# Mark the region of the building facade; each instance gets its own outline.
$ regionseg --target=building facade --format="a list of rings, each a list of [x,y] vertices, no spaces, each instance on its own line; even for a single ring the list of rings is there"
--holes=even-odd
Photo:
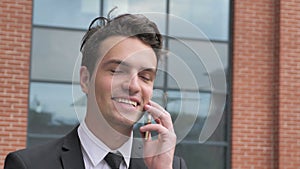
[[[154,2],[145,0],[140,6],[138,1],[107,1],[103,0],[83,1],[76,0],[70,3],[66,0],[56,1],[26,0],[22,1],[12,0],[2,0],[0,6],[0,104],[1,109],[0,118],[0,169],[8,152],[27,147],[60,137],[77,124],[73,117],[80,114],[63,114],[59,111],[68,112],[67,106],[61,105],[52,100],[81,107],[82,102],[80,94],[77,98],[62,97],[56,98],[57,93],[66,96],[72,95],[72,89],[78,88],[78,82],[72,73],[78,54],[78,44],[91,19],[96,16],[105,14],[115,5],[129,12],[140,10],[166,13],[184,18],[204,32],[205,38],[176,29],[180,23],[170,19],[159,21],[159,26],[165,35],[166,47],[179,56],[190,52],[181,46],[180,42],[200,46],[200,50],[204,51],[209,43],[213,45],[220,56],[226,77],[227,87],[226,100],[224,111],[216,129],[209,139],[204,142],[198,142],[199,130],[203,130],[203,123],[208,118],[209,104],[213,94],[209,87],[209,80],[204,76],[205,72],[195,78],[200,87],[195,90],[190,90],[188,85],[184,90],[174,83],[171,76],[166,75],[162,72],[156,85],[157,95],[161,92],[168,92],[168,102],[165,106],[176,119],[179,109],[173,108],[179,103],[189,105],[199,101],[195,95],[200,96],[200,109],[189,133],[183,137],[177,148],[177,153],[185,158],[190,168],[264,168],[268,169],[281,168],[300,168],[300,56],[300,2],[289,0],[257,0],[251,1],[235,0],[191,1],[170,0]],[[168,68],[167,72],[176,73],[176,60],[169,59],[163,66]],[[200,61],[196,66],[192,63],[186,62],[192,71],[205,70]],[[190,109],[180,109],[186,111],[185,121],[194,114],[189,114]],[[193,58],[192,53],[186,59],[197,63]],[[61,106],[60,110],[52,108]],[[184,122],[181,126],[186,127]]]

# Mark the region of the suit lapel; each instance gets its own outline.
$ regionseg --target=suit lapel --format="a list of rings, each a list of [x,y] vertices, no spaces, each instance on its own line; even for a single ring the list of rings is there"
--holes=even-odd
[[[140,140],[134,139],[133,142],[131,156],[130,164],[129,169],[147,169],[147,168],[144,162],[143,155],[143,142]]]
[[[147,169],[146,165],[145,164],[143,159],[141,158],[131,158],[129,169]]]
[[[78,125],[76,128],[63,138],[64,139],[62,147],[61,157],[62,165],[63,169],[85,169],[84,165],[80,142],[77,131],[78,127]],[[130,161],[130,164],[129,169],[147,169],[147,168],[142,157],[143,157],[143,142],[138,140],[134,140],[132,148],[132,157]]]
[[[78,127],[75,128],[75,129],[64,138],[64,141],[62,147],[62,151],[61,155],[62,165],[64,169],[83,169],[85,168],[84,165],[82,153],[81,148],[81,146],[78,135],[77,130]]]

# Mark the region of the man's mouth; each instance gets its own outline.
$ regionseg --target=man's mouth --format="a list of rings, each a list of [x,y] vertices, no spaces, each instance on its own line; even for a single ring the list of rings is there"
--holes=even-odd
[[[138,102],[133,101],[123,98],[113,98],[114,100],[120,103],[123,103],[131,105],[135,107],[138,105]]]

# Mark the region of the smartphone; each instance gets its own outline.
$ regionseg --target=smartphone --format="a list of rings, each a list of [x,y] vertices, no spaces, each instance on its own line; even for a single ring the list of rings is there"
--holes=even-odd
[[[147,112],[145,112],[144,119],[144,125],[151,124],[152,120],[152,119],[151,115]],[[148,140],[150,136],[150,132],[148,131],[146,131],[145,134],[145,140]]]

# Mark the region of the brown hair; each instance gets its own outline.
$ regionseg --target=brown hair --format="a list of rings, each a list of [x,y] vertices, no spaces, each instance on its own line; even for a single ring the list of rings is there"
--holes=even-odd
[[[139,14],[124,14],[116,17],[112,19],[110,19],[103,17],[98,17],[93,20],[90,25],[89,29],[83,37],[81,46],[80,50],[82,53],[82,61],[81,65],[86,66],[90,74],[92,74],[95,68],[95,66],[99,58],[101,57],[99,53],[99,48],[102,41],[109,37],[114,36],[136,37],[144,43],[150,46],[154,51],[156,55],[158,61],[160,58],[160,50],[162,47],[162,37],[155,23],[151,21],[143,15]],[[101,23],[93,27],[93,25],[96,21]]]

